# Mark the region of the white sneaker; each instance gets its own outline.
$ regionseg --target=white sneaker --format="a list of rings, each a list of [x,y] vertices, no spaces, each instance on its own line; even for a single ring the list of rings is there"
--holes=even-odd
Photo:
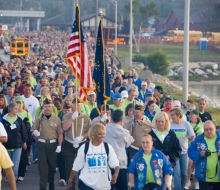
[[[18,179],[16,180],[20,181],[24,181],[24,177],[18,177]]]
[[[38,159],[36,159],[32,162],[35,163],[39,162],[38,161]]]
[[[60,185],[62,186],[66,186],[66,183],[64,179],[60,179],[59,182]]]
[[[186,185],[185,185],[184,189],[189,189],[191,185],[191,182],[190,181],[186,181]]]
[[[194,183],[194,188],[195,190],[199,190],[199,183],[197,182]]]

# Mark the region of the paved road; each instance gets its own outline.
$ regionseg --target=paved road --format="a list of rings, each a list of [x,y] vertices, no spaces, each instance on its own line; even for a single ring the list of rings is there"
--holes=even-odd
[[[37,164],[30,164],[32,165],[28,166],[28,170],[25,176],[24,181],[19,181],[17,184],[17,190],[38,190],[39,188],[39,180],[38,169]],[[66,190],[66,187],[64,186],[60,186],[59,183],[59,172],[56,172],[55,176],[55,180],[54,185],[55,183],[55,189],[58,190]],[[5,182],[3,176],[2,183],[2,189],[5,190],[10,190],[8,183]]]
[[[4,62],[4,63],[8,64],[8,63],[10,60],[10,55],[4,55],[4,50],[2,49],[0,49],[0,56]]]

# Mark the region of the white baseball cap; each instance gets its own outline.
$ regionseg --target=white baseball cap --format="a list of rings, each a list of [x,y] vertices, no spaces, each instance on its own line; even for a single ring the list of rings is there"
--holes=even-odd
[[[141,84],[141,86],[146,85],[147,87],[147,82],[143,81]]]

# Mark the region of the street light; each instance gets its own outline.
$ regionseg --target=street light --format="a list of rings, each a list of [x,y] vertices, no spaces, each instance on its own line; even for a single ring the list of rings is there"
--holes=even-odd
[[[41,0],[38,1],[40,2],[32,0],[31,0],[24,0],[28,2],[29,1],[29,2],[33,2],[37,4],[38,5],[39,13],[39,18],[37,20],[37,31],[40,31],[40,24],[41,20],[40,16],[41,6]],[[22,1],[23,0],[21,0],[21,1]]]
[[[130,68],[132,68],[132,39],[133,25],[133,19],[132,10],[133,4],[132,6],[133,1],[132,3],[133,0],[130,0],[130,47],[129,45],[130,51],[129,50],[130,56],[129,54],[130,58]]]
[[[183,90],[182,103],[185,104],[188,98],[188,81],[189,63],[189,31],[190,13],[190,0],[185,0],[185,10],[184,27],[184,41],[183,58]]]
[[[115,7],[115,55],[117,55],[117,0],[110,0],[111,2]]]

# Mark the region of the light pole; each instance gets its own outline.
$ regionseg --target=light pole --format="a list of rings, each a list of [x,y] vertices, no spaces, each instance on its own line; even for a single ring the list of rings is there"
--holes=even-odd
[[[97,34],[98,20],[99,13],[98,10],[98,0],[96,0],[96,11],[95,24],[95,35],[97,38]]]
[[[111,2],[111,4],[112,2],[114,6],[115,4],[115,55],[117,55],[117,0],[110,0]]]
[[[40,16],[41,6],[41,0],[39,0],[39,3],[38,1],[30,0],[25,0],[27,1],[36,3],[38,5],[39,13],[39,18],[37,20],[37,31],[40,31],[40,26],[41,20]],[[21,0],[21,1],[22,1],[23,0]]]
[[[23,19],[24,18],[20,17],[20,29],[22,32],[23,29],[23,25],[22,27],[23,23]],[[23,6],[23,2],[24,1],[20,0],[20,10],[24,9],[22,8]]]
[[[188,98],[188,81],[189,63],[189,32],[190,14],[190,0],[185,0],[185,10],[184,27],[184,41],[183,58],[183,86],[182,103],[185,104]]]
[[[133,25],[133,19],[132,10],[133,4],[132,6],[133,0],[130,0],[130,47],[129,45],[130,51],[129,50],[130,56],[129,54],[130,58],[130,68],[132,68],[132,39]]]

